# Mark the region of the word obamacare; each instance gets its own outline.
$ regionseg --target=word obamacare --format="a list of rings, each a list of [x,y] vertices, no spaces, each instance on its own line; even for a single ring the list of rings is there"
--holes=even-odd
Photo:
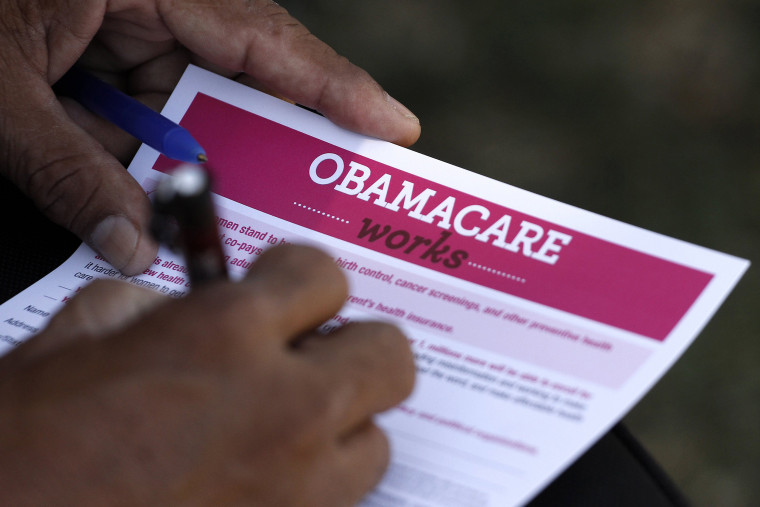
[[[411,218],[435,225],[445,230],[453,229],[457,234],[513,252],[520,252],[525,256],[552,265],[557,262],[562,247],[570,243],[572,236],[552,229],[545,231],[543,227],[523,219],[516,233],[508,240],[512,217],[506,214],[491,220],[491,211],[484,206],[477,204],[458,207],[454,196],[433,199],[437,192],[427,187],[415,194],[414,183],[405,180],[393,188],[390,174],[384,173],[372,181],[371,168],[351,160],[348,171],[339,183],[334,186],[335,190],[368,202],[374,196],[373,204],[397,212],[403,208]],[[321,185],[330,185],[339,180],[343,174],[345,165],[341,157],[332,153],[326,153],[314,159],[308,171],[312,181]],[[327,177],[319,175],[328,173],[332,171]]]

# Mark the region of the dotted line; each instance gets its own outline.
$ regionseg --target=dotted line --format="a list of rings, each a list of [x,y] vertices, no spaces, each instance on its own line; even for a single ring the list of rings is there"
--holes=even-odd
[[[347,223],[345,224],[351,223],[347,220],[339,217],[325,212],[311,207],[297,202],[293,202],[293,204],[308,211],[310,211],[319,214],[328,218],[333,219],[342,223]]]
[[[479,264],[471,262],[467,262],[469,266],[500,276],[519,283],[526,283],[526,279],[495,269]]]

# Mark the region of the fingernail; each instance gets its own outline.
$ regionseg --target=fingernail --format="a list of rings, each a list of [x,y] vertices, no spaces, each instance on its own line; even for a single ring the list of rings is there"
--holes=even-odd
[[[413,121],[418,124],[420,123],[418,118],[408,109],[402,104],[391,96],[386,92],[384,92],[385,99],[388,104],[397,112],[406,118]]]
[[[129,220],[122,216],[113,215],[106,218],[97,225],[90,237],[92,247],[96,250],[110,263],[117,269],[121,269],[126,266],[134,255],[139,237],[139,233],[133,224]]]

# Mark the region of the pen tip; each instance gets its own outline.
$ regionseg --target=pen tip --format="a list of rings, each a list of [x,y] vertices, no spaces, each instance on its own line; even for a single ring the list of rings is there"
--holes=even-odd
[[[201,163],[204,163],[208,161],[208,159],[206,155],[202,153],[197,155],[197,161]]]

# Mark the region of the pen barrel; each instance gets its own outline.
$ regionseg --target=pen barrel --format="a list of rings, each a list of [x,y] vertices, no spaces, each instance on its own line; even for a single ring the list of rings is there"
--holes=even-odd
[[[72,98],[92,112],[111,122],[149,146],[170,158],[187,162],[197,163],[205,153],[203,149],[187,130],[133,98],[99,79],[76,67],[73,67],[53,86],[58,94]]]
[[[216,223],[216,217],[209,192],[194,197],[178,199],[179,211],[176,215],[179,223],[179,238],[180,245],[185,254],[191,283],[196,287],[200,284],[213,280],[226,278],[227,274],[226,263]]]
[[[162,181],[157,190],[154,202],[155,212],[176,219],[176,243],[183,251],[191,283],[195,287],[213,280],[227,278],[226,260],[220,240],[216,219],[216,215],[211,193],[211,184],[207,172],[198,166],[181,166],[166,180]]]

